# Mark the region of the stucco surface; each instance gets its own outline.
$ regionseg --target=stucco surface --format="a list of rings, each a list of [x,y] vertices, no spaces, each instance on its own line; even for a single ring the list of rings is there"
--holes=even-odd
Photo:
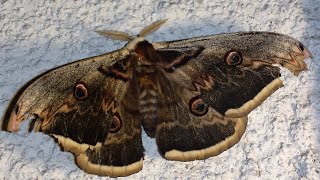
[[[132,179],[239,179],[320,179],[320,132],[320,60],[320,0],[290,0],[280,1],[276,0],[238,1],[231,0],[213,1],[200,0],[194,1],[160,1],[142,0],[130,1],[83,0],[73,1],[51,0],[45,1],[23,0],[0,0],[0,116],[2,116],[10,100],[21,86],[35,76],[54,67],[79,59],[101,54],[122,47],[125,43],[106,39],[93,32],[97,29],[109,29],[126,31],[135,34],[145,26],[156,20],[169,18],[168,22],[158,31],[147,38],[151,41],[171,40],[226,32],[249,31],[272,31],[286,34],[301,40],[309,49],[316,58],[307,60],[309,71],[301,73],[297,78],[287,71],[283,71],[285,86],[272,95],[259,107],[250,114],[248,126],[245,134],[239,143],[232,148],[218,156],[201,161],[183,162],[166,161],[158,154],[155,142],[143,133],[143,142],[146,150],[143,171],[128,177]],[[49,137],[40,133],[27,133],[12,134],[0,131],[0,179],[98,179],[102,177],[85,173],[75,165],[72,153],[61,151],[58,145]]]

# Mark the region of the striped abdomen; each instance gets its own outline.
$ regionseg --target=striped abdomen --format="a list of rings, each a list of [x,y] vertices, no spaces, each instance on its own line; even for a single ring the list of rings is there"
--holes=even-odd
[[[152,86],[147,86],[140,89],[140,99],[139,103],[140,107],[140,112],[142,116],[142,124],[147,135],[154,138],[155,134],[156,126],[158,122],[158,93],[156,89]]]

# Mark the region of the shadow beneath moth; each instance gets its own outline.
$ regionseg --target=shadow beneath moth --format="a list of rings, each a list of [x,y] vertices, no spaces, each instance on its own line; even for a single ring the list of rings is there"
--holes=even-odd
[[[112,39],[129,41],[123,48],[109,53],[73,62],[56,68],[37,76],[20,89],[11,102],[3,118],[2,129],[7,131],[18,132],[21,122],[31,115],[36,115],[30,126],[30,131],[42,132],[55,138],[64,150],[72,152],[79,167],[88,173],[112,177],[127,176],[140,171],[143,165],[144,152],[141,135],[142,127],[149,137],[155,138],[160,153],[166,160],[189,161],[203,159],[217,155],[230,148],[240,140],[246,128],[247,120],[247,115],[282,85],[280,70],[275,64],[281,65],[297,75],[302,71],[307,69],[304,59],[312,56],[305,46],[296,40],[286,35],[268,32],[244,32],[206,36],[174,41],[150,43],[144,37],[157,30],[167,20],[160,20],[146,27],[135,37],[119,31],[96,31],[102,35]]]

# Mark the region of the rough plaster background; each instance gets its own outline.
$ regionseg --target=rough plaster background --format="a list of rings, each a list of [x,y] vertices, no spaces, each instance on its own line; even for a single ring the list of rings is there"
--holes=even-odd
[[[259,107],[249,115],[249,122],[246,133],[237,145],[218,156],[202,161],[196,161],[184,163],[180,162],[167,161],[159,156],[154,140],[149,138],[144,134],[143,140],[146,151],[144,166],[142,171],[129,177],[133,179],[176,179],[257,179],[320,179],[320,132],[320,93],[319,89],[320,77],[320,64],[319,60],[320,52],[320,0],[260,0],[254,1],[244,0],[240,2],[232,0],[225,0],[212,2],[208,0],[186,1],[181,0],[177,1],[127,0],[122,2],[115,0],[72,0],[68,1],[58,0],[39,1],[29,0],[0,0],[0,116],[2,116],[10,100],[18,89],[29,80],[40,73],[59,65],[82,58],[100,54],[121,47],[125,44],[105,39],[94,33],[94,29],[110,29],[127,31],[134,34],[147,25],[156,20],[169,18],[167,24],[148,38],[153,41],[171,40],[225,32],[248,31],[274,31],[287,34],[301,40],[313,54],[315,59],[306,61],[310,71],[302,73],[299,77],[294,77],[286,71],[283,74],[286,86],[280,89]],[[74,159],[71,153],[62,152],[50,137],[40,134],[10,134],[6,132],[0,132],[0,179],[99,179],[100,177],[84,173],[74,163]]]

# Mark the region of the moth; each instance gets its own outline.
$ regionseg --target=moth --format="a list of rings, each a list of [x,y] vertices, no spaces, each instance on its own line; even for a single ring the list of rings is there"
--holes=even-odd
[[[303,60],[313,56],[303,44],[289,36],[270,32],[244,32],[206,36],[174,41],[151,43],[144,38],[158,29],[167,20],[160,20],[146,27],[136,36],[131,36],[123,32],[103,30],[97,32],[105,37],[128,42],[125,46],[118,50],[90,58],[80,60],[55,68],[36,77],[21,88],[11,102],[4,116],[2,129],[7,131],[14,132],[18,131],[22,121],[33,117],[29,127],[30,131],[42,132],[55,138],[64,150],[74,153],[76,164],[86,172],[102,176],[127,176],[140,171],[143,165],[144,153],[141,136],[143,128],[147,135],[155,139],[159,152],[165,159],[179,161],[188,161],[205,159],[217,155],[230,148],[238,142],[245,131],[247,123],[247,115],[275,91],[283,85],[280,79],[280,69],[277,65],[285,67],[296,75],[308,68]]]

